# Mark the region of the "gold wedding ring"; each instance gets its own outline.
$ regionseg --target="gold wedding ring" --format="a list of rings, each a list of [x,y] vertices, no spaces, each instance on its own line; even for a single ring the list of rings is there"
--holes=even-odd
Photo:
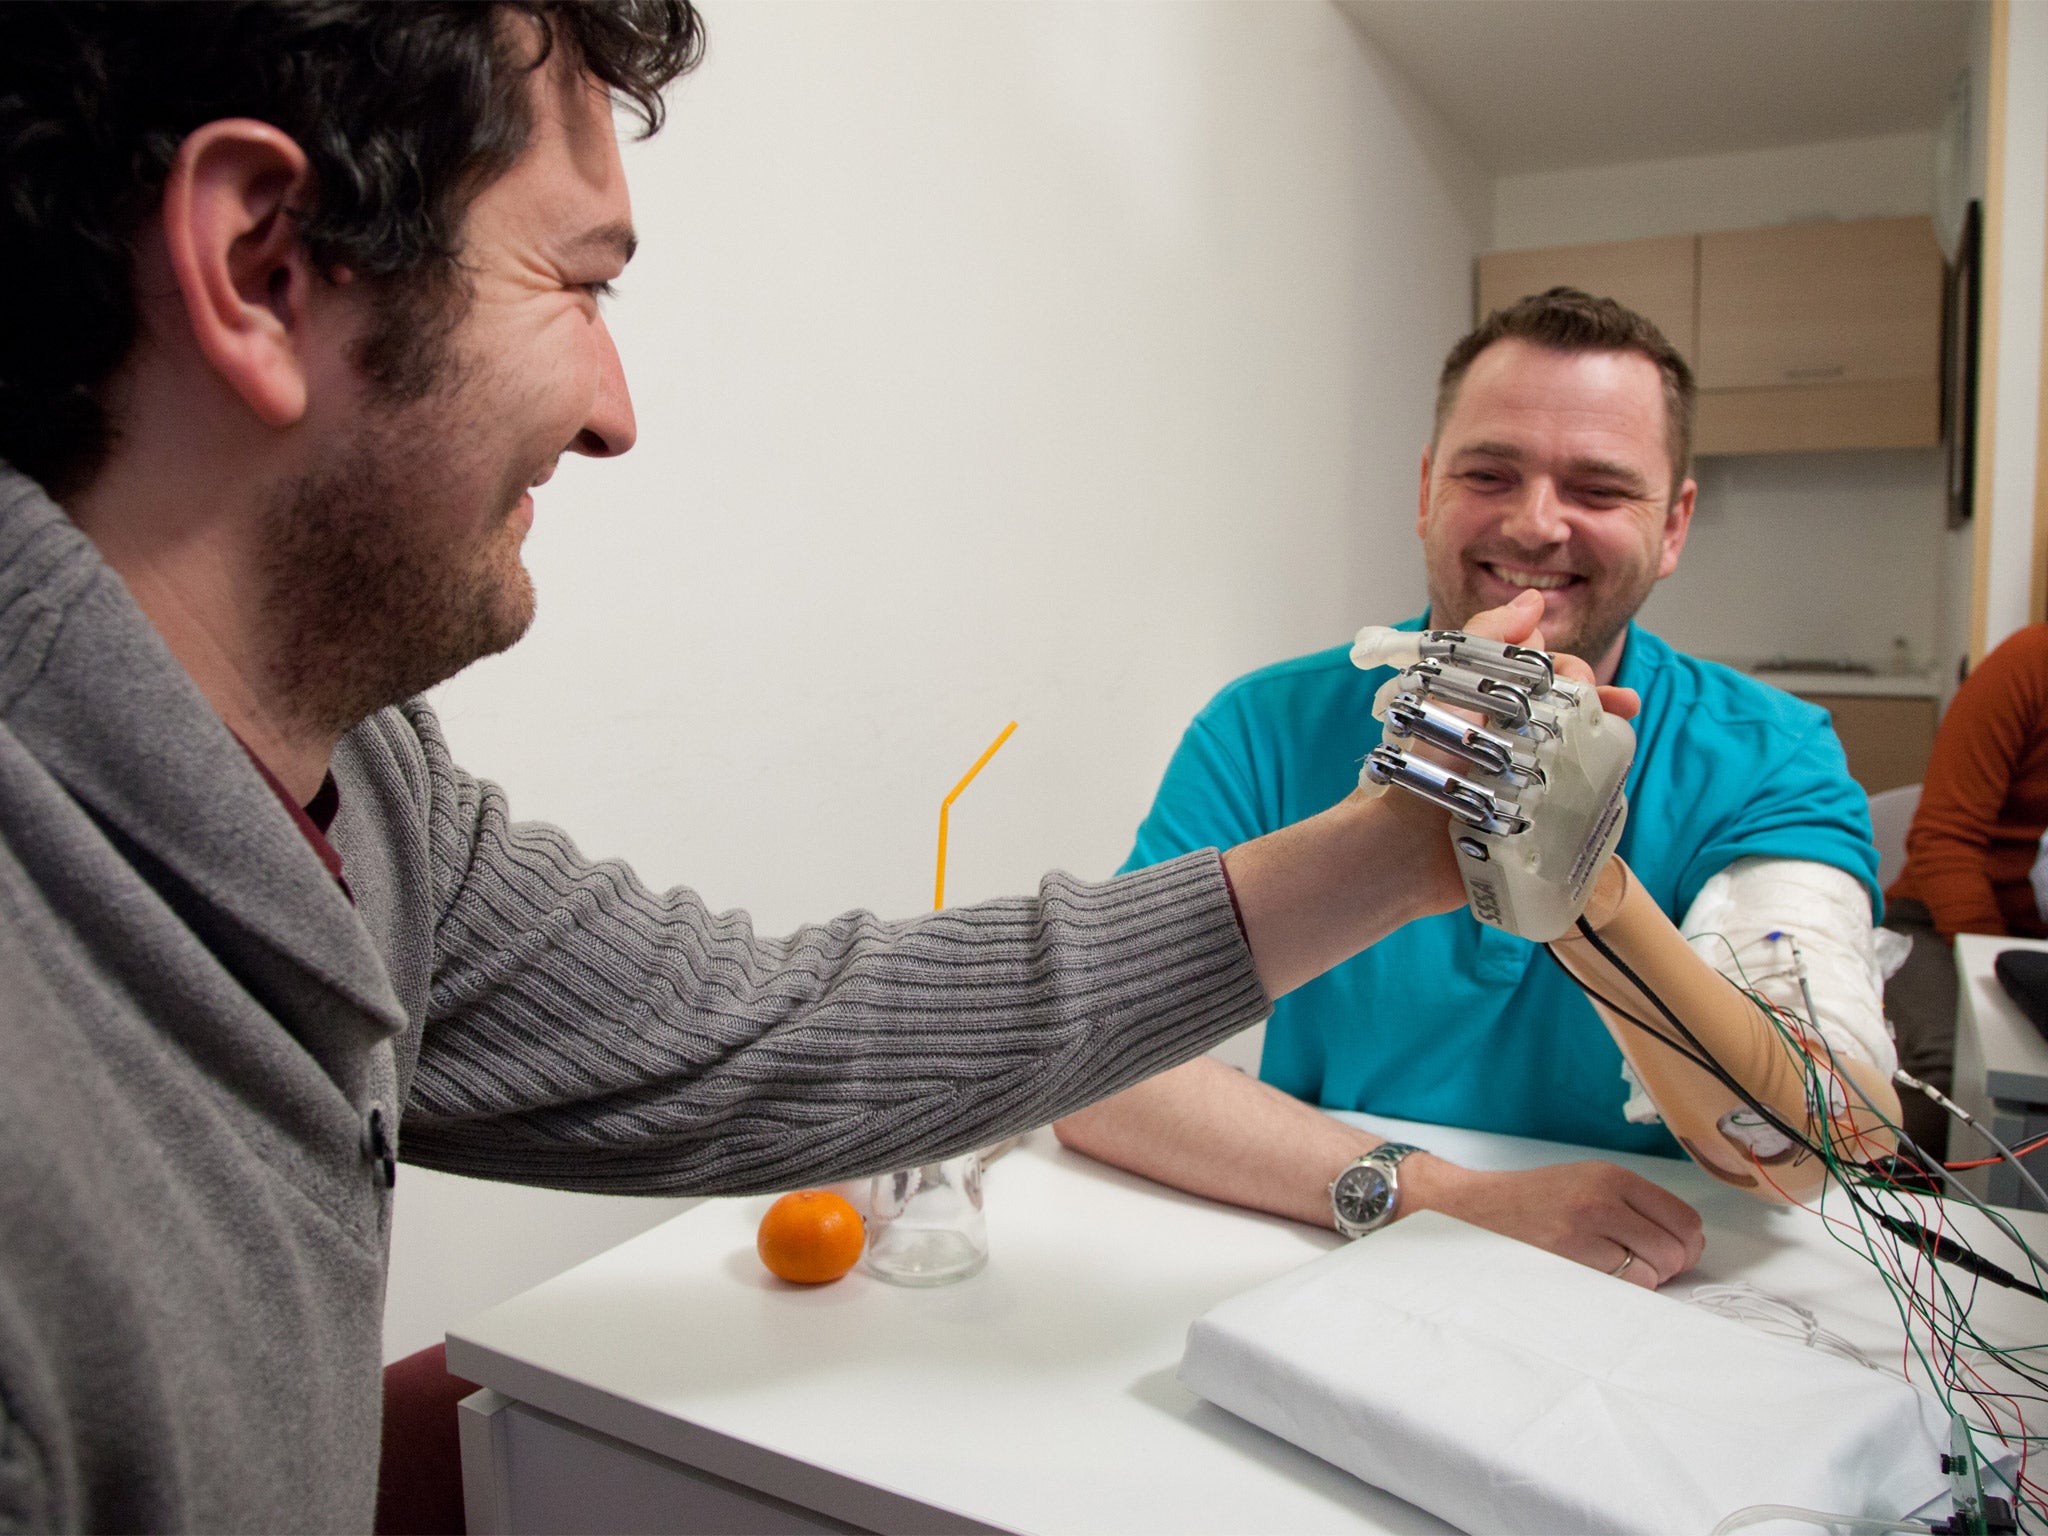
[[[1611,1278],[1621,1278],[1636,1261],[1637,1255],[1624,1244],[1623,1251],[1624,1256],[1619,1265],[1608,1272]]]

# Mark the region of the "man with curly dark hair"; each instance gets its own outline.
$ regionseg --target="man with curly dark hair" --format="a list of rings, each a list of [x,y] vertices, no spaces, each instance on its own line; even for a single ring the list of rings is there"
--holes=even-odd
[[[662,89],[698,58],[702,33],[687,2],[15,4],[0,11],[0,529],[0,1507],[0,1529],[364,1529],[371,1525],[379,1433],[379,1314],[397,1161],[569,1189],[672,1194],[771,1191],[939,1158],[1047,1121],[1207,1049],[1286,992],[1412,917],[1462,902],[1442,816],[1405,797],[1356,802],[1222,855],[1212,848],[1106,883],[1048,875],[1035,895],[888,923],[856,911],[781,939],[579,852],[560,830],[512,820],[500,790],[457,766],[420,691],[518,638],[533,613],[521,548],[538,487],[565,452],[609,457],[632,446],[635,418],[599,299],[635,247],[612,107],[659,125]],[[1509,640],[1534,633],[1538,609],[1521,603],[1472,623]]]

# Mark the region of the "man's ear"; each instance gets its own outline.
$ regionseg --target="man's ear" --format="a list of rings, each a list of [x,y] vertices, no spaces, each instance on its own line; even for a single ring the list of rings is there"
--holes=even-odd
[[[252,119],[224,119],[201,126],[182,141],[165,186],[160,220],[169,264],[198,349],[222,380],[268,427],[286,427],[303,417],[309,396],[305,352],[308,301],[315,278],[298,238],[295,210],[309,204],[315,192],[307,156],[290,137],[273,126]]]
[[[1696,481],[1688,478],[1666,512],[1657,575],[1660,579],[1675,572],[1688,533],[1697,493]]]

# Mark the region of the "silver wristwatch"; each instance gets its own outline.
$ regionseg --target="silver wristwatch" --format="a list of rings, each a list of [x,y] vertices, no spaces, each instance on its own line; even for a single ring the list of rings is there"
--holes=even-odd
[[[1358,1238],[1387,1224],[1398,1214],[1400,1198],[1399,1165],[1408,1155],[1423,1150],[1412,1145],[1385,1141],[1346,1166],[1329,1186],[1335,1228],[1346,1238]]]

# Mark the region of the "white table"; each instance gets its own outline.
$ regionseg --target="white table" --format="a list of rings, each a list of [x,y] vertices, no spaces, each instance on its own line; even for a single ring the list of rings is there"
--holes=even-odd
[[[1953,1098],[2010,1148],[2048,1131],[2048,1043],[2007,994],[1993,972],[1996,955],[2011,948],[2048,951],[2048,941],[1981,935],[1958,935],[1955,942],[1958,996]],[[2040,1210],[2041,1206],[2008,1163],[1965,1173],[1964,1177],[1975,1193],[1994,1203]],[[1989,1144],[1959,1124],[1949,1135],[1949,1159],[1956,1162],[1992,1154]],[[2034,1176],[2048,1186],[2048,1147],[2024,1160]]]
[[[450,1369],[489,1388],[464,1404],[465,1481],[471,1531],[672,1531],[1437,1532],[1449,1529],[1426,1514],[1195,1398],[1174,1379],[1188,1321],[1215,1303],[1329,1250],[1336,1236],[1164,1190],[1067,1152],[1041,1131],[988,1171],[991,1261],[979,1277],[928,1292],[893,1288],[860,1273],[815,1290],[784,1286],[760,1268],[752,1242],[765,1199],[714,1200],[461,1326],[448,1336]],[[1813,1215],[1764,1206],[1678,1161],[1611,1155],[1692,1201],[1708,1224],[1702,1267],[1667,1290],[1682,1297],[1697,1282],[1743,1279],[1816,1310],[1823,1324],[1875,1354],[1898,1357],[1898,1317],[1866,1266],[1830,1241]],[[1476,1166],[1530,1167],[1592,1154],[1553,1144],[1346,1116]],[[1975,1317],[2008,1344],[2048,1339],[2048,1306],[1985,1287]],[[1992,1257],[2013,1262],[1964,1215],[1955,1226]],[[2017,1218],[2036,1247],[2048,1247],[2048,1217]]]

